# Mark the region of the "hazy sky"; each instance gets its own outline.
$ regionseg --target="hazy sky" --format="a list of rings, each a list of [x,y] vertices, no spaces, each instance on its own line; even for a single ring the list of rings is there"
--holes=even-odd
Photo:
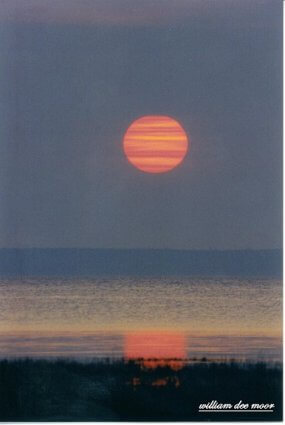
[[[281,70],[282,0],[139,0],[0,0],[1,110],[0,119],[0,242],[2,247],[176,248],[186,249],[276,248],[281,246],[281,94]],[[122,147],[123,135],[132,121],[141,115],[171,115],[180,121],[191,140],[191,148],[182,165],[167,174],[146,174],[133,167],[126,160]]]

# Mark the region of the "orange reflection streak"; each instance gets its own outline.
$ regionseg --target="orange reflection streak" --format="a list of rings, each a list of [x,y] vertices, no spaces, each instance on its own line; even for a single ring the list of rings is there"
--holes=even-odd
[[[141,333],[137,334],[129,334],[125,335],[124,344],[124,355],[127,360],[133,359],[136,360],[141,359],[140,363],[144,366],[150,368],[154,368],[158,366],[168,366],[176,370],[180,368],[184,365],[183,359],[185,360],[187,356],[186,353],[186,338],[183,334],[163,333]]]
[[[128,159],[134,166],[143,171],[151,173],[160,173],[168,171],[172,169],[182,162],[186,154],[188,147],[187,135],[179,123],[175,120],[166,116],[146,116],[138,119],[131,124],[126,133],[124,139],[124,150]]]

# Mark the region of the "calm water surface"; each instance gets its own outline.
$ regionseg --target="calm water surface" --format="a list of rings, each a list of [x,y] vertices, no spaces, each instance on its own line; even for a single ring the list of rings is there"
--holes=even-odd
[[[0,357],[30,356],[37,357],[63,356],[68,357],[99,357],[190,358],[194,357],[229,358],[275,361],[281,360],[282,308],[282,288],[279,280],[245,279],[147,278],[71,279],[30,278],[21,280],[5,279],[0,280]]]

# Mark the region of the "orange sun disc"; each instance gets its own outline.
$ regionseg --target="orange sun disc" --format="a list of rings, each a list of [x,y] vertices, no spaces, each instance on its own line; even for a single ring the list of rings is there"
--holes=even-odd
[[[186,133],[180,124],[172,118],[167,116],[153,115],[142,117],[134,121],[127,130],[125,134],[123,143],[124,147],[124,151],[130,163],[137,168],[148,173],[163,173],[171,170],[182,162],[188,150],[188,142]]]

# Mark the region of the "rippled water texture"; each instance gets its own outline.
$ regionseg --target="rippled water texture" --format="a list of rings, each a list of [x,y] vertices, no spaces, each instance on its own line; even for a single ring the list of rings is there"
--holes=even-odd
[[[276,280],[200,279],[175,278],[155,279],[116,278],[108,279],[54,279],[35,278],[20,280],[0,280],[0,356],[47,356],[94,357],[100,356],[166,358],[198,357],[223,358],[229,357],[254,359],[281,360],[282,294],[281,282]]]

